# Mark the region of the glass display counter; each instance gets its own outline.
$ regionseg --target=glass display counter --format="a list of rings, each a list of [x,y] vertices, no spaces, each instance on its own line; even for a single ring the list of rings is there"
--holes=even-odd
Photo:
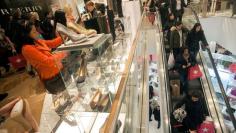
[[[236,117],[236,111],[235,113],[236,107],[236,94],[235,96],[236,86],[235,73],[231,72],[229,68],[231,64],[236,63],[236,59],[232,56],[215,53],[212,53],[213,58],[222,83],[226,94],[235,117]],[[205,51],[204,55],[207,61],[208,70],[211,80],[217,100],[219,107],[221,111],[222,117],[223,115],[225,125],[227,126],[229,131],[233,131],[234,129],[231,119],[229,115],[227,107],[225,102],[217,79],[211,64],[207,53]]]
[[[123,34],[118,41],[113,44],[111,35],[104,34],[100,35],[98,34],[95,40],[86,42],[80,44],[61,45],[55,52],[65,52],[69,55],[62,61],[63,67],[60,73],[61,73],[67,90],[57,95],[46,94],[42,111],[40,125],[40,132],[54,132],[58,133],[71,132],[85,133],[92,132],[98,132],[103,125],[108,116],[115,97],[117,93],[117,89],[120,83],[130,49],[131,45],[129,37],[129,34]],[[121,117],[124,119],[125,115]]]

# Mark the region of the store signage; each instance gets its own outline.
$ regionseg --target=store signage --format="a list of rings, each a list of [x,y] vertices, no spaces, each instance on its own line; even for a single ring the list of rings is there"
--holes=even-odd
[[[14,8],[4,9],[0,9],[1,16],[2,15],[7,15],[11,14],[13,10],[18,9],[22,12],[21,13],[33,12],[37,12],[42,10],[43,8],[40,6],[33,6],[29,7],[30,6],[26,7],[22,7]]]

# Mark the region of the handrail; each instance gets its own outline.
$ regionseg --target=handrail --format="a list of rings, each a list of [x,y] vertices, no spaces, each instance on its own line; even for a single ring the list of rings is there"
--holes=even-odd
[[[218,72],[216,67],[214,61],[213,57],[209,49],[210,48],[205,48],[205,49],[207,52],[209,56],[210,61],[211,61],[213,69],[215,73],[215,75],[218,81],[221,92],[223,97],[226,104],[226,106],[229,112],[230,117],[232,121],[234,128],[235,130],[236,128],[236,120],[233,113],[231,109],[231,107],[226,94],[222,83]],[[198,22],[199,24],[200,22],[199,18],[194,10],[190,7],[189,7],[193,13],[195,17]],[[204,35],[205,37],[205,34]]]
[[[122,74],[121,80],[118,87],[117,93],[114,99],[111,109],[111,111],[105,123],[104,122],[105,126],[104,131],[106,133],[112,133],[114,131],[117,118],[120,111],[121,106],[124,95],[126,84],[129,76],[129,72],[131,67],[135,52],[136,47],[138,43],[137,42],[139,38],[140,34],[142,21],[144,20],[144,14],[143,12],[141,19],[140,24],[139,22],[138,30],[136,34],[135,38],[132,44],[131,49],[129,54],[128,59],[125,64],[125,69],[123,73]]]
[[[170,99],[171,97],[170,89],[170,85],[169,76],[167,63],[166,52],[164,46],[163,32],[160,30],[162,30],[162,26],[161,21],[158,26],[158,30],[160,34],[160,40],[162,44],[161,46],[162,54],[162,59],[164,63],[164,69],[166,73],[165,72],[166,87],[165,86],[166,90],[165,88],[166,94],[166,103],[168,103],[167,108],[168,106],[167,110],[168,116],[169,128],[169,132],[173,132],[171,130],[170,115],[171,111],[170,110],[172,107],[172,103]],[[158,20],[160,20],[160,15],[158,11]]]

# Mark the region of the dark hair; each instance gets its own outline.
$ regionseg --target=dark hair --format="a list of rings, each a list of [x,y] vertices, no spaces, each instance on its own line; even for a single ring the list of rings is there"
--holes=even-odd
[[[60,10],[56,10],[54,16],[54,22],[55,24],[60,23],[64,25],[64,26],[68,26],[66,24],[67,20],[66,19],[65,12],[63,10],[59,9]]]
[[[20,24],[20,30],[21,32],[19,34],[20,38],[19,36],[20,40],[19,40],[21,43],[21,45],[30,44],[34,45],[32,44],[34,44],[34,39],[29,36],[30,32],[31,32],[32,28],[34,25],[33,23],[27,20],[23,20],[19,22]]]
[[[202,95],[200,91],[198,90],[194,90],[190,92],[190,96],[192,97],[201,98]]]
[[[182,22],[178,21],[177,23],[176,21],[176,26],[178,26],[182,24]]]
[[[199,26],[201,26],[201,24],[199,23],[195,23],[195,24],[191,30],[191,32],[195,32],[194,33],[196,32],[196,28]],[[202,29],[201,28],[201,30],[202,30]]]
[[[63,10],[59,9],[60,10],[56,10],[54,14],[54,24],[53,33],[55,37],[56,35],[56,27],[57,23],[64,24],[62,25],[67,26],[67,22],[65,12]]]
[[[187,48],[189,51],[189,48],[185,46],[181,48],[181,53],[182,55]]]

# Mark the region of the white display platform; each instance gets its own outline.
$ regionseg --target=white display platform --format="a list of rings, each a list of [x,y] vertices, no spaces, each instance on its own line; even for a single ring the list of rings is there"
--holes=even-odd
[[[105,42],[106,38],[105,40],[106,35],[104,34],[97,34],[96,36],[89,38],[87,39],[89,40],[79,43],[75,43],[70,40],[66,42],[66,46],[65,44],[63,44],[57,48],[57,51],[67,50],[71,50],[74,49],[72,50],[78,49],[90,47],[92,47],[98,44],[98,42],[102,40],[102,38]]]

